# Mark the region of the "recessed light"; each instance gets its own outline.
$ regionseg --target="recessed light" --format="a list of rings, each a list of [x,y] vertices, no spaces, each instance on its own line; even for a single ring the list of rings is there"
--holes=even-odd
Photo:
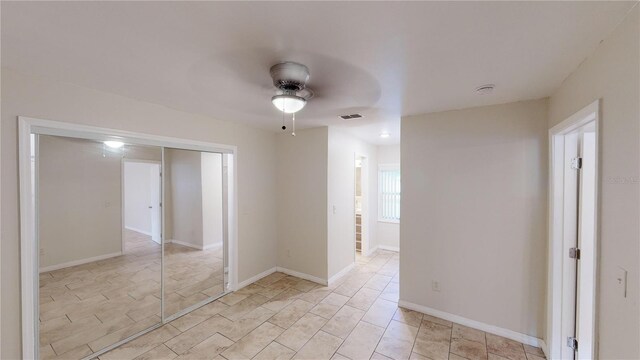
[[[104,141],[104,144],[109,147],[112,148],[116,149],[121,148],[124,144],[123,142],[115,141]]]
[[[480,86],[475,89],[476,93],[480,95],[485,95],[489,94],[494,91],[495,85],[493,84],[487,84]]]
[[[389,133],[385,131],[385,132],[380,133],[380,137],[383,138],[387,138],[391,135]]]

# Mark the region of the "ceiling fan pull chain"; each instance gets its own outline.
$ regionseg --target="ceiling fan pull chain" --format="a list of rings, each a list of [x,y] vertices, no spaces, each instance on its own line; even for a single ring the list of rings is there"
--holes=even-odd
[[[293,113],[292,116],[292,136],[296,136],[295,131],[295,113]]]
[[[282,112],[282,130],[286,130],[285,121],[285,114],[286,113]]]

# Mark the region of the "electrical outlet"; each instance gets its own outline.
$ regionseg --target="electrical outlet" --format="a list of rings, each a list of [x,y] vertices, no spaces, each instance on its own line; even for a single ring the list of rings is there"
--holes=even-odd
[[[442,291],[441,290],[440,283],[438,281],[434,280],[432,282],[432,290],[438,292]]]
[[[46,255],[45,254],[45,252],[43,248],[42,247],[39,251],[39,255],[42,256]]]
[[[289,249],[287,249],[287,257],[291,257],[291,253]]]

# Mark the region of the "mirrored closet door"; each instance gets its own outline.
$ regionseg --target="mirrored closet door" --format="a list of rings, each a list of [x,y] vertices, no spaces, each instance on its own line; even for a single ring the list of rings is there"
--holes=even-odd
[[[35,210],[35,233],[38,267],[36,317],[36,343],[38,358],[90,359],[197,308],[223,295],[227,289],[228,237],[228,212],[229,154],[171,148],[141,144],[134,139],[113,139],[89,135],[78,138],[44,134],[31,134],[32,203]]]
[[[164,316],[170,318],[178,316],[212,297],[220,296],[224,291],[224,273],[225,265],[223,240],[224,236],[223,219],[223,154],[168,148],[164,148],[165,179],[164,196],[165,202],[164,283]]]

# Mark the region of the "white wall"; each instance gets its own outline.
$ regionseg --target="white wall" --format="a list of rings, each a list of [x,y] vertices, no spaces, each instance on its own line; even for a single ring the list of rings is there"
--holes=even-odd
[[[348,266],[354,263],[355,251],[355,159],[356,155],[367,157],[365,165],[368,169],[363,171],[363,194],[368,193],[368,198],[363,198],[363,237],[367,237],[371,243],[376,244],[374,228],[377,217],[376,191],[377,187],[376,164],[377,164],[376,147],[357,139],[341,129],[329,126],[328,137],[328,167],[327,200],[328,238],[327,242],[328,270],[328,278],[332,277]]]
[[[402,180],[400,271],[400,299],[412,303],[531,336],[542,337],[545,321],[544,309],[546,273],[547,155],[547,99],[405,117],[402,120],[401,170]],[[432,280],[440,282],[441,292],[432,291]]]
[[[217,153],[201,153],[202,199],[203,241],[202,245],[204,249],[221,246],[223,241],[223,228],[222,167],[222,155]]]
[[[149,208],[151,204],[151,190],[150,186],[153,167],[149,163],[135,162],[124,162],[124,208],[125,228],[145,234],[151,235],[151,212]]]
[[[278,266],[310,275],[323,280],[327,279],[327,153],[328,130],[326,127],[296,131],[295,138],[288,133],[278,136],[277,195],[278,193],[277,207],[271,210],[278,215]]]
[[[400,225],[401,224],[381,221],[377,221],[376,226],[378,247],[385,249],[392,249],[397,251],[399,249],[400,235]],[[400,145],[386,145],[377,147],[378,161],[378,166],[383,165],[400,165]]]
[[[39,136],[39,161],[38,165],[39,199],[40,268],[45,268],[102,256],[117,254],[121,252],[122,237],[121,172],[121,154],[117,152],[103,151],[103,144],[92,141],[50,136]]]
[[[554,126],[596,99],[601,99],[601,133],[599,141],[600,171],[600,233],[599,292],[598,303],[599,359],[640,359],[640,240],[639,217],[640,189],[640,133],[640,92],[639,88],[640,70],[640,37],[639,10],[637,5],[619,26],[575,72],[568,77],[550,99],[549,127]],[[620,266],[628,271],[628,286],[626,299],[622,295],[616,284],[616,273]]]
[[[238,245],[239,269],[238,280],[243,281],[276,265],[276,232],[277,216],[273,205],[277,200],[276,189],[276,134],[237,124],[231,119],[227,122],[200,115],[178,111],[159,105],[65,83],[20,74],[3,67],[1,76],[2,94],[1,123],[1,183],[2,191],[1,214],[2,231],[1,238],[2,334],[0,359],[16,359],[21,357],[20,285],[19,220],[18,192],[17,119],[19,115],[146,133],[234,145],[238,146]]]
[[[165,167],[167,171],[167,176],[170,180],[167,185],[165,181],[165,199],[170,198],[165,214],[165,220],[170,226],[171,232],[167,232],[167,239],[200,249],[203,247],[203,208],[201,162],[201,152],[195,151],[172,149],[165,149]]]

